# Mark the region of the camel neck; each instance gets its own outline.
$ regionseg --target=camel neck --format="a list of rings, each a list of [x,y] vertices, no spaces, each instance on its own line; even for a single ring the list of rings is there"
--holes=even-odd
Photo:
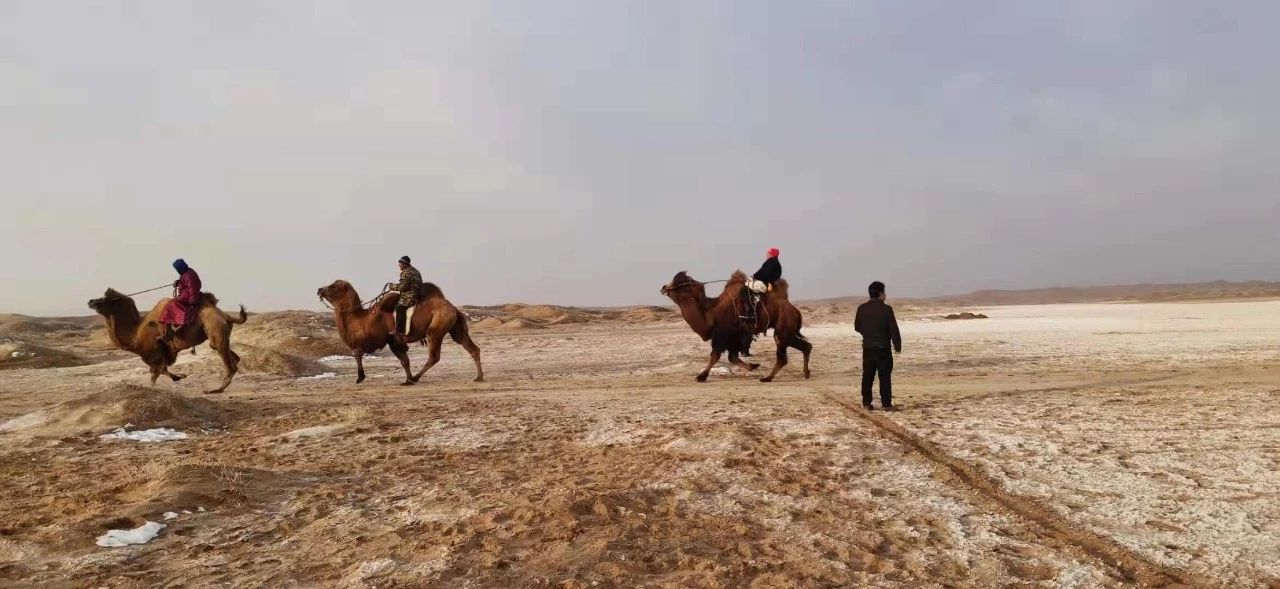
[[[702,295],[685,300],[678,304],[681,311],[682,316],[694,331],[705,340],[711,336],[711,324],[707,317],[708,312],[714,307],[715,301]]]
[[[353,321],[362,321],[369,315],[369,311],[363,309],[358,295],[353,290],[349,295],[333,303],[336,329],[337,328],[340,338],[349,346],[354,347],[352,339],[352,331],[351,326]]]
[[[108,336],[116,346],[126,350],[132,350],[136,341],[138,329],[142,319],[135,314],[131,316],[127,314],[120,314],[106,317]]]

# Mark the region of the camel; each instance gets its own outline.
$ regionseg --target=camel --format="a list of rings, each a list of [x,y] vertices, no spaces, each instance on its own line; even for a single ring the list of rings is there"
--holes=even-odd
[[[171,373],[169,368],[175,361],[179,351],[191,348],[208,341],[211,348],[218,353],[224,365],[225,375],[220,387],[206,392],[210,394],[221,393],[228,387],[238,369],[239,357],[230,347],[230,336],[233,324],[243,324],[247,319],[245,308],[241,304],[238,317],[230,315],[217,308],[218,300],[212,293],[202,293],[203,301],[195,321],[177,330],[170,345],[158,340],[164,333],[164,327],[158,320],[170,299],[161,299],[145,317],[141,316],[133,299],[109,288],[102,298],[90,300],[87,305],[105,318],[109,338],[115,346],[140,356],[151,369],[151,385],[155,386],[158,377],[163,373],[177,383],[187,375]]]
[[[400,361],[406,375],[403,385],[411,385],[419,381],[428,370],[439,362],[442,342],[447,333],[470,354],[476,366],[477,374],[474,382],[483,382],[484,378],[479,348],[471,339],[465,316],[447,300],[440,289],[432,283],[425,283],[419,294],[419,302],[410,321],[409,332],[405,339],[408,343],[425,341],[429,348],[429,357],[425,366],[415,374],[410,370],[407,345],[397,342],[393,335],[395,327],[394,311],[398,296],[394,293],[383,294],[367,309],[363,308],[358,294],[352,285],[344,280],[337,280],[328,286],[318,289],[317,295],[332,306],[338,331],[343,342],[352,349],[358,368],[357,385],[366,379],[362,357],[387,345]]]
[[[707,297],[704,284],[693,279],[684,270],[675,275],[670,283],[662,287],[660,292],[676,303],[689,326],[705,341],[711,341],[712,349],[707,367],[695,378],[699,382],[705,382],[712,368],[719,360],[724,351],[728,350],[731,363],[749,370],[758,369],[758,364],[747,364],[738,357],[750,335],[764,333],[772,327],[777,348],[775,364],[768,375],[759,380],[769,383],[788,362],[787,347],[797,348],[804,356],[803,373],[806,379],[810,377],[809,360],[812,345],[800,332],[802,325],[802,315],[789,301],[786,280],[778,281],[771,292],[764,296],[757,312],[754,326],[741,319],[742,295],[748,277],[739,270],[731,276],[720,296],[714,299]]]

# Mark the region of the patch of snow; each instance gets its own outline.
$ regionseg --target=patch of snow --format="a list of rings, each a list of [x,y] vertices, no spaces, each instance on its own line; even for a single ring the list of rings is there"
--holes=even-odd
[[[298,340],[302,340],[304,341],[309,340],[312,338],[309,336],[299,336]]]
[[[40,426],[46,423],[49,419],[48,414],[38,411],[36,412],[13,418],[0,424],[0,432],[23,430]]]
[[[350,355],[329,355],[331,356],[326,356],[319,359],[319,362],[324,363],[331,363],[347,361],[354,361],[354,357]]]
[[[96,539],[96,545],[104,547],[120,547],[137,544],[144,544],[155,538],[166,525],[161,523],[148,521],[143,525],[133,530],[111,530]]]
[[[737,447],[734,441],[730,439],[691,439],[682,437],[674,440],[663,446],[663,449],[669,452],[684,452],[704,454],[725,454],[733,452]]]
[[[398,563],[394,559],[387,558],[371,561],[366,561],[360,564],[355,572],[355,576],[360,580],[366,580],[384,576],[390,573],[396,568]]]
[[[167,512],[163,514],[164,520],[170,520],[178,518],[179,514],[175,512]]]
[[[1084,566],[1079,564],[1072,564],[1063,568],[1056,580],[1057,586],[1063,589],[1074,589],[1082,587],[1089,587],[1103,585],[1103,580],[1102,575],[1096,570],[1091,567]]]
[[[197,509],[197,511],[202,513],[207,511],[206,510],[203,506],[198,506]]]
[[[100,435],[99,439],[121,439],[148,443],[157,442],[181,440],[189,438],[188,434],[169,428],[157,428],[145,430],[126,431],[123,427],[117,429],[111,433]]]
[[[633,425],[612,421],[598,421],[591,426],[579,442],[586,446],[598,446],[622,444],[631,444],[640,441],[649,430]]]
[[[321,374],[310,376],[299,377],[297,380],[320,380],[325,379],[336,378],[336,373],[330,372],[326,372]]]
[[[716,366],[710,370],[709,374],[714,375],[728,375],[732,373],[729,367],[723,366]]]
[[[322,437],[343,433],[350,429],[349,424],[330,424],[307,427],[299,429],[283,434],[283,437],[287,439],[298,439]]]

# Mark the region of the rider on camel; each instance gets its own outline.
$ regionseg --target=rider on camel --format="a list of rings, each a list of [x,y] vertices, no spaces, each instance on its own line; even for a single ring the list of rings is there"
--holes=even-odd
[[[755,317],[755,308],[761,296],[772,290],[774,283],[781,279],[782,273],[782,268],[778,258],[780,253],[778,248],[770,248],[766,253],[766,260],[746,284],[749,295],[748,299],[749,303],[746,313],[742,318],[754,321]]]
[[[405,343],[405,337],[408,333],[410,326],[409,321],[411,317],[410,310],[417,306],[419,290],[424,283],[420,272],[412,266],[410,257],[406,255],[398,260],[400,275],[398,283],[388,283],[386,287],[399,296],[395,312],[395,340],[401,343]]]
[[[198,316],[202,297],[201,292],[202,285],[199,275],[182,259],[177,259],[171,264],[180,276],[173,284],[176,293],[163,310],[160,319],[165,326],[165,334],[157,338],[167,346],[171,343],[177,331],[183,327],[194,322]]]

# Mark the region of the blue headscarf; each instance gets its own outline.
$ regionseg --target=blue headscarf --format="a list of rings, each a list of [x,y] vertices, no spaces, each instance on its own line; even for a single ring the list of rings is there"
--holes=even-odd
[[[172,264],[173,267],[180,275],[190,268],[187,263],[182,259],[177,259]]]

